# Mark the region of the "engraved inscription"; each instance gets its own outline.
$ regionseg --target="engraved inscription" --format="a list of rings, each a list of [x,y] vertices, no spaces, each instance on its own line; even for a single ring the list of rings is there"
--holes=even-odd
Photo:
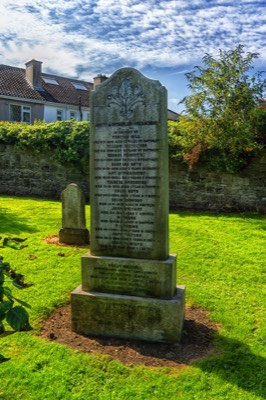
[[[122,316],[120,317],[125,318],[125,313],[131,319],[133,315],[136,315],[136,313],[141,316],[144,311],[149,317],[150,324],[155,323],[159,323],[162,319],[162,313],[161,309],[152,304],[146,305],[136,304],[128,302],[120,302],[118,303],[105,301],[104,306],[104,314],[99,313],[98,305],[94,298],[88,296],[85,300],[88,305],[89,303],[91,308],[96,307],[91,313],[93,316],[93,323],[99,323],[102,327],[106,321],[106,314],[109,315]]]
[[[142,269],[139,265],[129,265],[127,264],[117,265],[117,263],[109,263],[108,265],[102,266],[95,266],[90,272],[88,276],[89,280],[94,280],[104,286],[105,290],[120,292],[124,291],[126,285],[127,291],[134,291],[137,289],[138,293],[141,293],[141,291],[146,292],[148,287],[160,287],[160,277],[157,271],[146,271]]]
[[[95,229],[95,237],[102,249],[110,247],[125,248],[129,250],[134,250],[148,252],[154,244],[153,239],[155,231],[155,205],[158,200],[157,188],[160,177],[158,177],[158,152],[161,140],[156,139],[156,125],[129,125],[122,126],[111,126],[108,130],[108,136],[105,128],[98,127],[99,134],[94,142],[95,157],[94,161],[95,179],[94,195],[97,203],[99,216]]]

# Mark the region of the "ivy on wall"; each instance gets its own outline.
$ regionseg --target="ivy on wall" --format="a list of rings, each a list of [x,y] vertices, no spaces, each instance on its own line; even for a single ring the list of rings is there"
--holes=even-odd
[[[0,122],[0,143],[5,144],[12,144],[17,148],[23,150],[28,150],[34,153],[43,152],[49,152],[52,159],[57,161],[62,164],[71,162],[79,164],[82,167],[89,164],[89,153],[90,123],[87,121],[78,122],[72,120],[68,121],[59,121],[50,123],[38,122],[32,125],[22,123],[4,122]],[[205,151],[204,157],[200,159],[201,164],[214,171],[235,173],[248,163],[249,159],[254,156],[254,152],[249,149],[239,155],[238,159],[232,161],[232,157],[221,163],[221,155],[224,152],[219,152],[219,148],[211,151]],[[187,141],[190,140],[188,133],[184,131],[184,117],[181,116],[179,122],[168,121],[168,131],[169,157],[179,161],[183,161],[190,165],[190,160],[186,159]],[[257,143],[259,148],[265,148],[266,109],[260,109],[256,115],[256,125],[258,129]],[[203,149],[199,146],[195,146],[193,156],[197,162]]]
[[[89,154],[89,143],[90,125],[88,121],[78,122],[70,120],[71,121],[59,121],[51,123],[37,122],[32,125],[20,123],[6,122],[0,122],[0,143],[7,144],[11,144],[22,150],[28,150],[36,152],[42,152],[44,151],[51,152],[51,157],[63,164],[67,162],[77,162],[82,164],[88,162]]]
[[[0,143],[7,144],[11,144],[22,150],[29,150],[34,152],[51,151],[51,157],[62,164],[69,162],[87,163],[89,158],[90,123],[86,121],[78,122],[72,120],[68,121],[59,121],[50,123],[40,122],[36,122],[32,125],[22,123],[4,122],[0,122]],[[170,156],[176,158],[180,147],[176,143],[176,135],[178,124],[177,122],[168,121],[169,150]]]

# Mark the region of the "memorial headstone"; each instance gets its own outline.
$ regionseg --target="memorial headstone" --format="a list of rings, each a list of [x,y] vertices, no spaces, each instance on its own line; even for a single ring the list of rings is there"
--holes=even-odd
[[[59,242],[69,244],[89,244],[89,233],[86,228],[85,205],[85,198],[83,192],[79,188],[77,184],[71,183],[63,190],[61,194],[62,208],[62,228],[59,232]]]
[[[82,285],[72,292],[71,304],[72,308],[72,329],[83,334],[98,335],[158,341],[180,341],[184,315],[184,286],[176,286],[176,255],[169,255],[168,236],[168,151],[167,128],[167,92],[160,82],[148,79],[135,69],[124,68],[117,71],[107,80],[97,87],[91,98],[91,137],[90,144],[91,180],[90,184],[91,202],[91,252],[82,257]]]

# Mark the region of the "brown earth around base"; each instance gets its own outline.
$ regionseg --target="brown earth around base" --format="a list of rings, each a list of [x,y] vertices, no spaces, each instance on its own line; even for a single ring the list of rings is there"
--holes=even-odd
[[[181,342],[179,343],[160,343],[103,337],[92,337],[79,334],[71,330],[71,309],[70,304],[55,310],[53,314],[47,319],[43,323],[40,334],[40,337],[66,345],[86,353],[108,355],[110,359],[117,360],[128,366],[143,365],[151,367],[162,367],[181,368],[189,365],[194,361],[205,357],[213,352],[213,340],[215,332],[219,329],[218,325],[208,319],[208,313],[200,307],[186,307],[186,312]],[[59,243],[57,234],[45,239],[46,243],[65,246]],[[87,246],[77,246],[80,247],[89,247]]]
[[[84,248],[88,248],[90,247],[89,244],[78,245],[76,244],[68,244],[59,242],[59,236],[58,234],[54,234],[49,236],[44,239],[44,242],[48,244],[52,244],[63,247],[73,247]]]
[[[205,357],[211,353],[213,349],[212,343],[214,335],[218,328],[218,325],[208,320],[206,312],[200,308],[194,307],[187,307],[181,343],[159,343],[103,337],[92,337],[79,334],[71,330],[71,307],[68,305],[57,309],[50,317],[44,321],[40,334],[40,337],[66,345],[85,353],[96,354],[109,355],[111,359],[118,360],[127,366],[142,365],[154,367],[167,367],[178,368],[187,366],[197,359]]]

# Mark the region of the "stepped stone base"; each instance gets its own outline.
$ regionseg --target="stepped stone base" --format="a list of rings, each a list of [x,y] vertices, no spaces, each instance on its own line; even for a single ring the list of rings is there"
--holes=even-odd
[[[60,243],[73,244],[78,244],[80,245],[89,244],[89,231],[86,229],[63,228],[62,228],[59,232],[59,241]]]
[[[154,298],[168,299],[172,299],[176,290],[176,255],[171,255],[165,260],[154,260],[95,256],[88,253],[82,257],[82,290],[91,292],[95,292]]]
[[[163,342],[176,342],[180,341],[184,318],[185,300],[185,286],[177,286],[175,294],[172,299],[168,300],[113,294],[83,291],[80,285],[71,294],[72,320],[72,330],[82,334],[96,336],[104,336],[152,341]]]

